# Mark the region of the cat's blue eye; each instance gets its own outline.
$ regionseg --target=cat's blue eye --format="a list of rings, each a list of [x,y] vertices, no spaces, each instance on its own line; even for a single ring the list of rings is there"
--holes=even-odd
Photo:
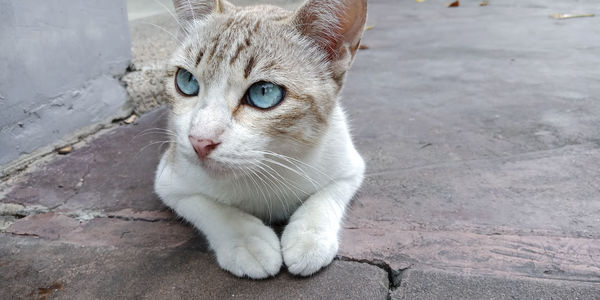
[[[199,86],[198,82],[194,76],[188,71],[180,68],[177,72],[175,82],[177,88],[179,92],[186,96],[193,96],[198,95],[199,90]]]
[[[284,88],[278,85],[272,83],[266,82],[261,81],[254,84],[249,88],[246,94],[247,102],[251,105],[263,109],[267,109],[275,106],[281,102],[285,96],[285,92]]]

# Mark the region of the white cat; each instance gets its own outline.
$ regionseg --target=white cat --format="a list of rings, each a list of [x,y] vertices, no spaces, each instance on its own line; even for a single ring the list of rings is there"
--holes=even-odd
[[[223,0],[174,0],[182,41],[169,63],[167,90],[169,95],[171,144],[161,160],[156,173],[155,190],[165,204],[204,233],[216,255],[219,265],[237,276],[264,278],[277,274],[284,262],[290,273],[306,276],[314,273],[331,262],[338,251],[338,235],[345,209],[363,180],[364,162],[353,146],[344,113],[338,101],[338,95],[360,42],[366,18],[366,0],[309,0],[294,13],[272,6],[237,7]],[[267,224],[289,221],[280,238]]]

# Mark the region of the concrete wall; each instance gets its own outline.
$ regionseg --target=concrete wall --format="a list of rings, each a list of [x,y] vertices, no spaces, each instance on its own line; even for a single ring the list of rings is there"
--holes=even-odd
[[[0,0],[0,167],[5,166],[10,162],[43,146],[51,145],[78,129],[94,123],[106,121],[124,112],[127,95],[118,78],[123,75],[131,59],[130,40],[125,0],[90,1],[86,0]]]

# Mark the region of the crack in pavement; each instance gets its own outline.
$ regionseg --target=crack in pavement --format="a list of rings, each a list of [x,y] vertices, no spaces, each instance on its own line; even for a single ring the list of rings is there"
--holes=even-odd
[[[346,261],[362,263],[368,264],[374,266],[383,270],[388,274],[388,279],[389,283],[387,299],[391,299],[391,293],[399,287],[400,287],[402,280],[404,271],[408,270],[411,266],[401,269],[395,270],[386,262],[382,260],[376,259],[368,260],[370,259],[359,259],[341,255],[337,255],[336,260],[342,261]]]

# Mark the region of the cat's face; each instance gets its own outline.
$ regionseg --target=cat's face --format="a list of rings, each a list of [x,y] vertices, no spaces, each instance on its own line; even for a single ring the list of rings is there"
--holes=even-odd
[[[324,32],[312,33],[316,27],[306,28],[306,21],[319,25],[312,10],[324,8],[317,3],[326,1],[310,1],[295,14],[272,6],[240,8],[223,1],[175,0],[182,29],[181,34],[182,42],[174,54],[168,70],[167,87],[171,112],[170,125],[177,135],[173,150],[215,174],[221,174],[233,169],[254,169],[267,157],[277,155],[300,157],[320,143],[323,132],[327,129],[345,73],[353,58],[364,24],[364,18],[358,22],[360,33],[350,32],[354,37],[345,45],[339,41],[345,37],[344,33],[334,36],[338,41],[329,40]]]

